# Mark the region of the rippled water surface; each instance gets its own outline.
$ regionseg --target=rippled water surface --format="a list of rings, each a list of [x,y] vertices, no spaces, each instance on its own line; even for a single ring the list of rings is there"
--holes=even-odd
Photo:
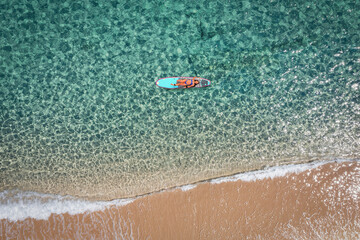
[[[265,166],[307,161],[316,159],[359,158],[360,154],[360,3],[356,1],[269,1],[84,1],[40,1],[2,1],[0,5],[0,160],[0,190],[15,189],[80,196],[89,198],[108,199],[141,194],[169,187]],[[209,88],[169,91],[155,87],[155,80],[167,76],[197,76],[210,79],[213,85]]]

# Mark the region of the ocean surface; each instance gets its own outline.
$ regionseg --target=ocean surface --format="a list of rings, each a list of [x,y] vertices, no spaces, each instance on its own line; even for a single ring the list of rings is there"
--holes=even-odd
[[[0,1],[0,190],[1,204],[11,204],[19,193],[43,194],[44,198],[74,198],[106,200],[135,196],[217,177],[279,165],[302,163],[317,160],[360,159],[360,2],[351,0],[329,1],[227,1],[223,0],[177,1],[104,1],[59,1],[55,0],[21,1]],[[213,81],[210,88],[169,91],[155,87],[155,80],[167,76],[199,76]]]

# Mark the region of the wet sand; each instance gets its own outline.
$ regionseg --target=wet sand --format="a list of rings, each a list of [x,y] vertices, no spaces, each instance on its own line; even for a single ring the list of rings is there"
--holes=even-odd
[[[190,187],[185,191],[179,188],[143,196],[124,206],[112,206],[102,211],[88,212],[76,215],[64,214],[52,214],[48,220],[39,220],[28,218],[22,221],[13,222],[6,220],[1,220],[1,239],[180,239],[360,239],[360,161],[349,161],[347,162],[333,162],[297,173],[292,173],[281,177],[265,178],[253,181],[240,180],[234,181],[214,181],[199,183],[194,188]]]

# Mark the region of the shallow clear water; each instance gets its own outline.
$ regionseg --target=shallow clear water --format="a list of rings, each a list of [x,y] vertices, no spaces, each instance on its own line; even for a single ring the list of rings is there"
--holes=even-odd
[[[15,189],[107,199],[134,195],[232,173],[273,165],[307,161],[315,159],[356,158],[360,157],[360,73],[360,3],[356,1],[323,1],[294,3],[289,1],[60,1],[3,1],[0,5],[0,155],[0,190]],[[168,91],[155,87],[155,80],[168,76],[199,76],[213,81],[211,88]]]

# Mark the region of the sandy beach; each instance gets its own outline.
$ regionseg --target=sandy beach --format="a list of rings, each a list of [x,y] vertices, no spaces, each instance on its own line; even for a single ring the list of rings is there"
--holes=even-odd
[[[20,221],[1,220],[1,239],[356,239],[360,237],[360,163],[356,161],[339,161],[316,166],[303,171],[299,170],[291,173],[284,171],[280,176],[272,171],[259,171],[231,177],[223,178],[139,197],[124,206],[110,206],[100,211],[88,211],[84,213],[73,215],[67,213],[61,214],[53,214],[46,220],[39,220],[30,218]]]

